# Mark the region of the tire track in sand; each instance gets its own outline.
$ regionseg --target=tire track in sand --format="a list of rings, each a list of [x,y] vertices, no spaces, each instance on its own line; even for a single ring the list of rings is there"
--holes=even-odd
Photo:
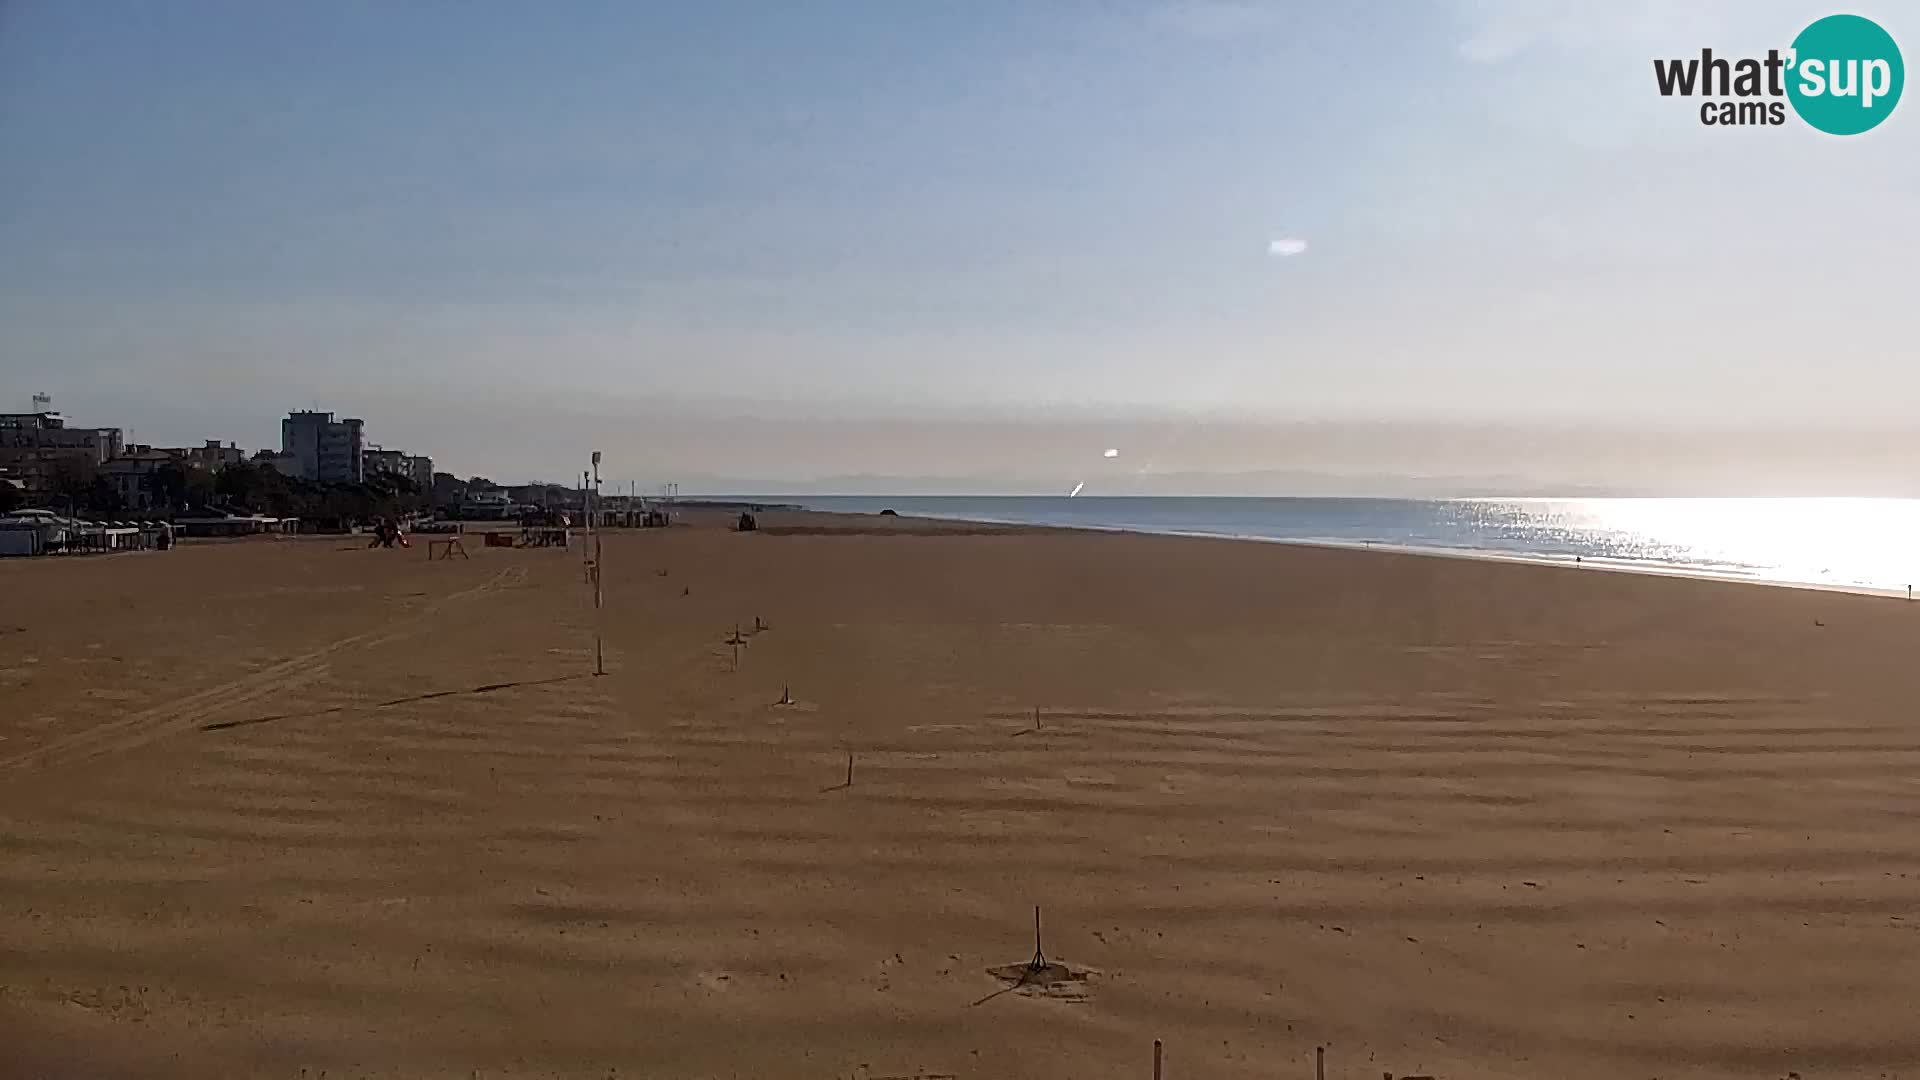
[[[318,680],[326,674],[327,659],[347,649],[385,644],[419,632],[447,606],[521,584],[528,575],[524,567],[507,568],[477,585],[448,594],[413,615],[348,636],[242,676],[130,714],[121,719],[89,727],[9,756],[0,756],[0,771],[73,763],[136,748],[165,737],[194,729],[209,712],[250,704],[286,688]]]

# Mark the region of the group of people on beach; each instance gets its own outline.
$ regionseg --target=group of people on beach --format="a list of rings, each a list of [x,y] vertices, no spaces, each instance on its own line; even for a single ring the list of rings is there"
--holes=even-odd
[[[398,522],[382,516],[374,518],[373,539],[369,544],[369,548],[378,547],[393,548],[396,543],[404,549],[411,546]]]

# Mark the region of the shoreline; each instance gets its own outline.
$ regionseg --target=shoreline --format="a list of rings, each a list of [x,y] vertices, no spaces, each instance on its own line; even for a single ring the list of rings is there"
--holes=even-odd
[[[1261,536],[1253,534],[1153,528],[1139,526],[1084,524],[1055,524],[976,516],[915,513],[898,515],[901,520],[987,525],[1014,528],[1209,539],[1325,549],[1380,552],[1415,556],[1595,570],[1647,576],[1721,582],[1905,600],[1911,598],[1906,588],[1767,577],[1666,563],[1465,548],[1399,544],[1388,541],[1359,541]],[[796,508],[803,513],[865,519],[880,517],[877,512],[825,509],[801,503]]]

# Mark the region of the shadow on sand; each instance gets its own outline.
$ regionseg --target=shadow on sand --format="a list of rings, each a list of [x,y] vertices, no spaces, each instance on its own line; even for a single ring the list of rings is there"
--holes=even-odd
[[[467,689],[452,689],[407,696],[365,705],[345,705],[302,712],[278,714],[237,720],[215,722],[202,725],[199,730],[207,733],[285,720],[367,710],[373,710],[447,697],[481,695],[514,688],[545,685],[591,678],[591,672],[543,678],[485,684]]]

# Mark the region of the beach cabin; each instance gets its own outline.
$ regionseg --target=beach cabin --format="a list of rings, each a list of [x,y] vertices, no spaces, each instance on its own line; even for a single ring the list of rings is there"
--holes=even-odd
[[[22,510],[0,517],[0,556],[25,556],[38,555],[60,550],[65,546],[74,523],[47,510]]]
[[[142,546],[142,530],[136,526],[120,522],[77,521],[68,532],[67,540],[63,550],[68,552],[101,553],[136,550]]]
[[[269,533],[291,533],[297,531],[299,522],[297,518],[283,518],[261,515],[218,514],[214,515],[175,518],[173,524],[180,535],[196,537],[227,537],[248,536]]]

